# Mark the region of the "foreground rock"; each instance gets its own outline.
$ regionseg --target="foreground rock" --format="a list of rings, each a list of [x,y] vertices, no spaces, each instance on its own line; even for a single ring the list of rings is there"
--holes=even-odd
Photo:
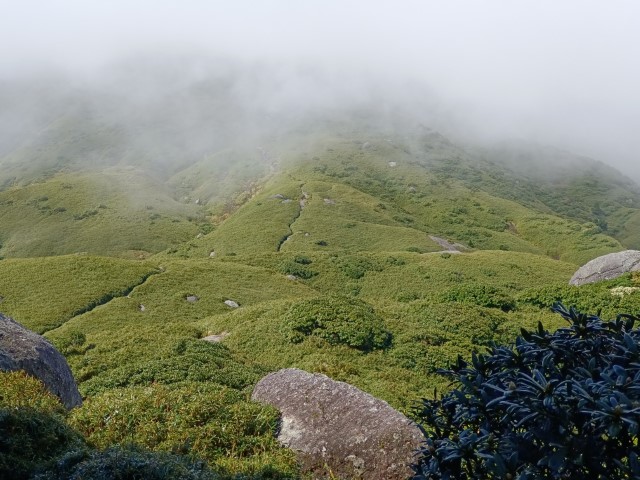
[[[569,282],[569,284],[576,286],[615,278],[625,273],[640,270],[640,251],[634,250],[627,250],[622,252],[612,253],[598,257],[588,262],[577,270]]]
[[[10,318],[0,314],[0,370],[7,371],[23,370],[29,374],[41,380],[50,392],[59,397],[65,407],[71,408],[81,405],[82,401],[75,381],[64,357],[48,342],[41,336],[25,328]]]
[[[374,480],[405,480],[413,474],[409,466],[414,460],[414,453],[425,439],[417,426],[386,403],[346,383],[335,381],[324,375],[312,374],[296,369],[285,369],[268,375],[257,383],[251,399],[275,406],[282,413],[282,425],[278,438],[281,443],[296,451],[304,471],[313,473],[314,478],[328,478],[331,472],[335,477]]]

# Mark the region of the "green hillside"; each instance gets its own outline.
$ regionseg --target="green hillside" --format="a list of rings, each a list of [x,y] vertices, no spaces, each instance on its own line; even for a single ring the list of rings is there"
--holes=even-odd
[[[248,400],[253,386],[266,372],[294,366],[346,381],[383,399],[410,416],[417,400],[449,386],[435,371],[494,342],[510,342],[522,327],[558,328],[563,320],[548,311],[558,299],[607,317],[640,309],[640,295],[633,288],[621,296],[614,288],[640,286],[640,277],[629,275],[593,286],[570,287],[567,282],[578,266],[597,256],[636,246],[640,233],[640,188],[600,163],[525,146],[500,146],[492,150],[460,145],[427,128],[337,127],[309,118],[284,136],[276,124],[242,140],[228,140],[243,115],[232,117],[220,136],[207,141],[206,129],[225,122],[215,115],[196,128],[202,141],[180,157],[179,125],[152,109],[136,118],[138,130],[128,130],[116,113],[79,109],[77,97],[70,112],[49,120],[41,137],[26,137],[0,155],[0,311],[45,336],[66,356],[86,402],[81,408],[54,417],[93,450],[134,443],[140,448],[201,458],[223,478],[291,478],[298,475],[293,454],[276,443],[277,413]],[[519,159],[558,164],[558,173],[544,177]],[[170,138],[146,150],[140,139],[176,134],[179,141],[160,155]],[[0,388],[0,396],[20,390],[26,379],[11,376]],[[51,415],[50,398],[33,393],[42,414]],[[165,113],[180,111],[175,93]]]

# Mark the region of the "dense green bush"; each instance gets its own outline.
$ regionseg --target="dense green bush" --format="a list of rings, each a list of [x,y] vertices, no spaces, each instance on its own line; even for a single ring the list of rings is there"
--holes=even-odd
[[[86,437],[93,446],[101,449],[120,444],[135,444],[150,450],[197,456],[209,462],[213,468],[245,473],[269,467],[283,478],[296,472],[292,453],[279,446],[274,434],[278,420],[277,410],[247,400],[245,395],[235,390],[208,383],[188,382],[179,385],[164,386],[157,384],[145,387],[133,387],[110,390],[100,395],[88,398],[82,408],[73,411],[68,422]]]
[[[308,279],[318,274],[307,267],[307,265],[312,262],[300,262],[296,260],[284,260],[279,266],[279,271],[284,274],[293,275],[299,278],[304,279]]]
[[[640,478],[638,447],[640,425],[640,329],[633,329],[635,317],[621,314],[611,323],[557,305],[553,308],[572,324],[551,334],[540,325],[535,332],[522,331],[514,346],[492,346],[485,355],[473,355],[471,365],[459,358],[457,364],[444,373],[456,382],[457,388],[439,399],[425,400],[416,413],[428,438],[415,471],[415,479],[517,479],[521,480],[579,478],[605,479]]]
[[[234,358],[232,354],[225,345],[194,339],[183,339],[176,343],[171,350],[159,353],[157,357],[135,361],[131,361],[87,380],[82,385],[83,392],[94,394],[113,388],[141,385],[148,385],[154,383],[167,385],[187,381],[213,382],[234,388],[242,389],[257,382],[266,372],[258,367],[247,365]]]
[[[361,279],[368,271],[376,271],[378,272],[383,270],[383,266],[376,260],[360,256],[350,255],[352,256],[346,256],[340,257],[337,261],[338,267],[343,274],[352,279]]]
[[[82,440],[80,436],[66,425],[62,417],[27,408],[18,409],[0,409],[0,477],[7,480],[14,479],[28,478],[31,472],[37,468],[47,464],[66,451],[82,444]]]
[[[58,460],[55,465],[44,473],[38,474],[31,478],[35,480],[56,480],[60,479],[75,480],[179,480],[217,480],[221,477],[209,470],[204,462],[191,460],[185,457],[161,452],[149,452],[136,447],[114,447],[101,451],[78,450],[70,452]]]
[[[443,303],[448,302],[469,303],[480,306],[490,308],[497,308],[506,312],[515,309],[516,303],[514,299],[503,289],[489,285],[473,283],[467,283],[462,285],[452,287],[442,295],[442,299]]]
[[[28,478],[35,469],[45,466],[67,450],[77,448],[83,445],[83,439],[65,423],[65,410],[57,399],[46,390],[41,382],[21,372],[0,373],[0,478],[8,480]]]
[[[313,335],[324,339],[333,345],[346,345],[353,348],[365,351],[384,348],[391,344],[391,333],[386,329],[383,319],[377,315],[372,307],[365,302],[354,298],[332,295],[296,302],[285,314],[283,320],[285,335],[291,342],[296,343],[303,341],[306,336]]]

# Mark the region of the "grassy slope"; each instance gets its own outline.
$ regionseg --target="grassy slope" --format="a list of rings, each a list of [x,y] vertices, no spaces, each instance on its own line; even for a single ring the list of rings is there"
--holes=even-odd
[[[439,165],[432,165],[428,151],[418,151],[411,154],[394,144],[365,142],[374,145],[362,150],[361,143],[339,137],[326,140],[327,147],[316,155],[306,154],[283,162],[286,173],[273,178],[266,187],[208,236],[174,252],[180,256],[206,257],[213,251],[221,255],[254,253],[281,249],[285,251],[436,251],[440,249],[427,235],[434,235],[478,249],[518,251],[540,254],[579,264],[599,255],[622,249],[618,241],[603,234],[594,223],[584,223],[550,214],[486,192],[493,184],[491,179],[480,181],[476,187],[470,187],[463,179],[469,176],[463,163],[444,172]],[[306,197],[303,208],[299,202]]]
[[[0,254],[9,257],[45,256],[81,252],[94,254],[136,256],[149,254],[183,242],[191,237],[195,237],[204,218],[199,207],[180,203],[172,199],[167,190],[147,175],[133,169],[110,169],[99,173],[93,172],[58,175],[41,183],[34,183],[24,187],[10,189],[0,192],[0,240],[1,245]]]
[[[210,391],[233,391],[222,402],[221,411],[250,409],[245,400],[253,384],[267,371],[294,366],[345,380],[408,412],[417,399],[447,385],[434,372],[492,340],[508,341],[523,327],[533,327],[540,319],[549,329],[559,326],[560,319],[547,311],[553,300],[564,299],[588,309],[602,305],[606,315],[640,308],[639,294],[611,296],[610,287],[638,285],[632,276],[582,289],[565,285],[578,265],[598,255],[623,248],[618,241],[601,233],[598,226],[554,209],[534,196],[520,201],[521,191],[501,191],[512,180],[486,164],[475,163],[461,150],[437,136],[413,142],[395,138],[333,136],[285,151],[279,169],[260,186],[243,184],[239,197],[208,209],[219,221],[211,233],[196,238],[197,230],[209,231],[192,200],[218,191],[200,177],[215,172],[215,165],[197,164],[172,177],[167,188],[131,169],[106,169],[100,182],[90,173],[58,174],[41,183],[0,192],[0,211],[5,255],[40,255],[78,250],[125,256],[130,250],[165,251],[144,262],[77,255],[36,259],[7,259],[0,261],[0,310],[39,331],[50,330],[46,335],[66,355],[87,401],[76,415],[78,428],[104,445],[135,439],[151,448],[183,451],[194,438],[204,438],[218,419],[209,419],[158,440],[139,417],[166,423],[153,399],[167,406],[175,397],[196,412],[198,399]],[[286,315],[304,298],[331,298],[333,294],[359,299],[372,307],[394,337],[388,348],[367,353],[311,334],[292,344]],[[230,472],[292,472],[292,460],[273,445],[260,444],[245,450],[223,449],[206,459]],[[251,415],[266,415],[258,410],[225,420],[238,437],[229,437],[229,445],[247,441]],[[122,427],[104,425],[106,406],[115,401],[130,413]],[[465,244],[471,249],[463,254],[441,253],[429,234]],[[203,343],[201,336],[228,333],[220,344]],[[637,212],[631,207],[613,213],[633,220]],[[137,184],[135,208],[124,201]],[[176,195],[189,197],[189,206],[171,199]],[[241,304],[237,310],[223,304],[228,298]],[[27,231],[44,241],[28,243]],[[199,298],[193,303],[185,299],[192,294]],[[628,236],[636,235],[630,220]],[[238,174],[239,185],[249,177]]]
[[[120,259],[71,255],[58,257],[23,259],[7,259],[0,262],[0,311],[11,316],[29,328],[38,332],[46,331],[57,327],[76,315],[110,299],[125,294],[129,289],[142,282],[150,275],[158,273],[157,266],[147,262],[137,262]]]

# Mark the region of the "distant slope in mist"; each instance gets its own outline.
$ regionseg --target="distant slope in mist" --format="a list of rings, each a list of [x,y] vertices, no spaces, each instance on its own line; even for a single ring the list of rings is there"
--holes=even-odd
[[[580,263],[603,252],[624,248],[640,248],[640,187],[618,172],[598,162],[549,148],[514,142],[483,148],[461,145],[422,125],[407,104],[394,107],[378,102],[312,95],[284,99],[283,80],[276,81],[258,66],[243,72],[227,61],[200,68],[186,61],[180,74],[154,63],[120,65],[99,81],[66,83],[64,78],[53,77],[5,84],[0,94],[0,256],[26,256],[89,252],[116,255],[139,250],[145,255],[171,248],[181,251],[200,248],[200,243],[184,244],[198,234],[213,231],[204,250],[234,253],[263,250],[401,250],[430,251],[436,247],[427,235],[436,235],[478,249],[526,251]],[[77,185],[74,196],[62,185]],[[254,229],[263,232],[259,240],[250,233]],[[304,210],[299,206],[306,192]]]

